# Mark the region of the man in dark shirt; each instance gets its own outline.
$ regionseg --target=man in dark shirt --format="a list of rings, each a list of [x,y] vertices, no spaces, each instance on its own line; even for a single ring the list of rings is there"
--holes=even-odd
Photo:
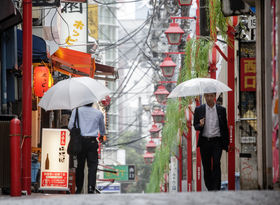
[[[228,127],[227,120],[226,110],[224,107],[215,104],[216,93],[208,93],[203,95],[207,103],[196,107],[194,114],[194,126],[196,130],[200,131],[199,135],[198,144],[197,146],[200,147],[201,156],[204,172],[204,178],[205,184],[208,190],[220,190],[221,186],[221,172],[220,161],[223,149],[228,151],[229,139]]]

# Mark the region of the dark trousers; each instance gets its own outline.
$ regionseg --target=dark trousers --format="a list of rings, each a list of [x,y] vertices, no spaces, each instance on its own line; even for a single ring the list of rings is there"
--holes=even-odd
[[[209,191],[214,190],[220,190],[221,186],[221,172],[220,161],[222,153],[222,149],[221,142],[220,140],[212,140],[208,141],[208,140],[203,138],[201,143],[200,150],[201,156],[204,172],[204,178],[205,184],[207,188]]]
[[[80,192],[82,190],[84,179],[84,174],[85,160],[87,160],[88,172],[88,186],[93,186],[91,187],[95,188],[96,182],[96,177],[98,162],[98,144],[96,140],[96,138],[83,138],[82,148],[82,152],[77,155],[77,163],[78,161],[76,172],[76,182],[77,190]]]

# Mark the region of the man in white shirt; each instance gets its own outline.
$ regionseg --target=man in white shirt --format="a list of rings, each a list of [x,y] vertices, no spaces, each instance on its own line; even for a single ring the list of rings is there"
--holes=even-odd
[[[221,186],[221,174],[220,161],[223,149],[228,151],[229,139],[228,127],[227,120],[226,109],[220,105],[216,105],[215,101],[216,97],[216,93],[208,93],[203,95],[207,103],[197,107],[196,108],[194,114],[194,126],[196,130],[200,131],[197,145],[200,149],[201,156],[204,172],[204,179],[206,187],[209,191],[214,190],[220,190]]]
[[[85,160],[87,160],[88,172],[88,193],[95,193],[96,180],[96,176],[98,163],[98,140],[97,142],[98,133],[100,134],[99,141],[103,143],[103,137],[105,133],[104,117],[102,112],[92,107],[92,103],[78,108],[79,126],[81,131],[82,139],[82,151],[77,155],[77,159],[78,163],[76,171],[76,185],[77,187],[76,194],[80,194],[82,190],[84,178],[84,174]],[[70,129],[73,127],[77,109],[72,112],[69,122],[68,127]]]

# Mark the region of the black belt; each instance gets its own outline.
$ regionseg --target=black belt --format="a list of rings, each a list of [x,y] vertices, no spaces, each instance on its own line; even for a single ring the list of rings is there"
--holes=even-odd
[[[216,141],[221,139],[221,137],[206,137],[202,136],[202,140],[203,139],[207,141]]]
[[[92,139],[97,141],[97,137],[95,136],[82,136],[83,138],[88,139]]]

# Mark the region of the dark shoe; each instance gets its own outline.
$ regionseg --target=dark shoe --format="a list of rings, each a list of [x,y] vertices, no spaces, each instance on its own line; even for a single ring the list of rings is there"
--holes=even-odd
[[[77,189],[75,193],[76,194],[81,194],[81,189]]]
[[[94,193],[95,189],[93,186],[89,186],[88,189],[88,193],[90,194],[94,194],[95,192]]]

